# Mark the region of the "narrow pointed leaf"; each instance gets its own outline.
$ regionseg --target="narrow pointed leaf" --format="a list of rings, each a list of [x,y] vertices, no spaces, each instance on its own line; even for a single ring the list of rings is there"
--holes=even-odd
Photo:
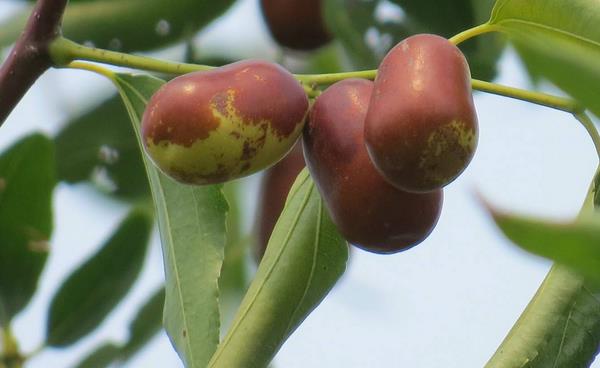
[[[93,350],[92,352],[82,359],[80,363],[75,366],[75,368],[104,368],[109,366],[116,360],[120,353],[120,348],[118,345],[111,343],[106,343]]]
[[[535,70],[536,74],[545,77],[593,111],[596,115],[600,116],[600,35],[600,7],[596,0],[573,0],[569,1],[559,0],[499,0],[496,4],[489,22],[508,34],[518,49],[529,69]]]
[[[55,138],[57,149],[57,163],[59,180],[75,183],[85,181],[91,181],[104,191],[122,198],[132,200],[149,197],[150,193],[143,163],[136,139],[126,111],[118,95],[103,102],[86,113],[69,121]]]
[[[219,185],[196,187],[179,184],[163,175],[144,155],[145,164],[156,208],[161,235],[164,260],[165,264],[166,294],[164,317],[164,326],[177,352],[188,368],[204,368],[215,350],[219,341],[220,319],[218,301],[218,280],[224,256],[227,204]],[[165,81],[149,76],[118,74],[115,79],[139,139],[140,120],[148,100]]]
[[[553,260],[568,266],[600,284],[600,215],[585,221],[577,221],[570,223],[555,223],[505,213],[491,209],[492,216],[497,225],[502,231],[513,243],[530,252]]]
[[[49,249],[48,241],[52,231],[52,194],[56,181],[54,151],[53,141],[40,134],[33,134],[22,139],[0,155],[0,326],[6,326],[15,315],[28,304],[36,289],[38,280],[44,266]]]
[[[555,264],[534,297],[493,356],[485,366],[487,368],[511,368],[515,367],[532,368],[588,368],[598,352],[600,344],[600,287],[571,268],[560,264]],[[581,247],[588,250],[588,245],[580,244],[579,222],[587,222],[597,217],[598,209],[594,207],[594,195],[598,187],[593,184],[575,225],[563,226],[554,226],[538,221],[525,220],[492,212],[502,230],[507,232],[508,236],[526,249],[533,248],[537,251],[559,255],[562,261],[569,263],[579,258],[564,253],[562,247]],[[573,245],[565,243],[566,237],[572,237]],[[539,242],[546,241],[547,249]],[[578,254],[582,250],[575,250],[572,254]]]
[[[162,318],[165,299],[165,289],[161,288],[151,296],[139,310],[129,327],[129,338],[127,342],[123,347],[119,358],[121,362],[127,361],[157,334],[162,329]]]
[[[245,368],[266,367],[284,342],[313,309],[319,304],[344,272],[348,255],[347,244],[341,237],[328,216],[318,192],[306,169],[299,176],[291,190],[283,212],[276,225],[257,273],[238,311],[230,329],[210,362],[209,367]]]
[[[46,341],[49,346],[66,346],[72,344],[95,329],[107,316],[129,291],[140,273],[145,257],[149,237],[151,232],[153,220],[150,214],[142,210],[133,210],[122,222],[117,230],[104,244],[98,252],[89,259],[70,275],[52,299],[47,324],[47,330]]]
[[[235,0],[180,0],[176,1],[164,0],[98,0],[96,1],[79,1],[68,5],[64,15],[63,32],[66,37],[77,42],[92,42],[96,47],[118,49],[122,51],[138,51],[149,50],[164,46],[182,39],[186,35],[199,30],[221,14],[233,4]],[[32,8],[28,7],[0,26],[0,47],[6,46],[14,42],[22,30]]]

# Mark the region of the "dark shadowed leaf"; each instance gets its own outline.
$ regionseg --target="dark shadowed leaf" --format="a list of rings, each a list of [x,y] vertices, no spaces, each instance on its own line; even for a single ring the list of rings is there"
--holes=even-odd
[[[209,367],[266,367],[284,342],[313,309],[319,304],[344,272],[348,255],[347,244],[341,237],[328,216],[318,192],[306,169],[300,175],[291,189],[283,212],[276,225],[257,273],[238,311],[230,329],[210,362]]]
[[[162,326],[163,310],[165,299],[165,289],[161,288],[151,296],[139,310],[129,327],[129,338],[127,342],[121,350],[120,359],[122,362],[128,360],[146,344],[161,330]]]
[[[119,227],[103,245],[99,251],[90,258],[70,275],[52,299],[47,324],[47,332],[46,341],[51,346],[66,346],[72,344],[95,329],[106,317],[128,292],[137,278],[144,262],[149,237],[151,232],[153,220],[151,215],[146,210],[133,210],[122,222]]]
[[[108,366],[117,361],[122,364],[128,360],[151,340],[151,338],[159,332],[162,326],[161,324],[165,292],[163,287],[154,294],[146,302],[138,311],[134,319],[129,326],[129,339],[123,346],[113,342],[106,342],[95,349],[78,364],[75,368],[103,368]]]
[[[376,68],[383,57],[390,48],[410,35],[420,33],[434,33],[448,38],[460,32],[485,22],[488,18],[493,5],[493,0],[408,0],[378,1],[344,0],[326,0],[324,4],[326,19],[332,31],[345,47],[355,67],[366,68]],[[496,73],[496,62],[503,48],[503,42],[497,37],[486,36],[465,42],[461,47],[468,59],[473,76],[481,79],[492,80]]]
[[[103,368],[107,367],[114,362],[120,353],[120,347],[112,343],[105,343],[90,353],[90,354],[83,358],[81,362],[74,367],[76,368]]]
[[[158,171],[150,161],[145,158],[145,163],[156,208],[161,236],[165,266],[166,292],[164,319],[164,326],[175,348],[187,367],[192,368],[204,368],[218,345],[220,320],[218,300],[218,280],[224,256],[227,204],[219,185],[195,187],[176,183]],[[150,76],[119,74],[114,77],[139,138],[139,124],[147,102],[164,81]]]
[[[118,96],[114,96],[99,105],[83,115],[67,123],[55,139],[57,147],[57,166],[59,179],[72,183],[90,180],[102,190],[123,198],[138,199],[150,196],[147,179],[136,139],[126,111]]]
[[[600,44],[600,7],[597,0],[564,1],[560,0],[533,0],[529,1],[501,0],[495,6],[490,22],[510,36],[530,70],[534,70],[536,75],[545,77],[593,111],[596,115],[600,116]]]
[[[36,290],[38,279],[45,263],[49,249],[48,243],[52,230],[52,194],[56,181],[54,151],[53,141],[40,134],[33,134],[22,139],[6,150],[0,157],[0,326],[6,326],[10,321],[30,300]]]
[[[66,37],[77,42],[92,42],[96,47],[116,49],[123,51],[138,51],[154,49],[171,43],[199,30],[224,12],[235,0],[180,0],[176,1],[166,0],[96,0],[94,1],[79,1],[68,5],[64,17],[63,32]],[[10,44],[16,39],[24,27],[25,22],[31,10],[30,6],[0,26],[0,47]]]

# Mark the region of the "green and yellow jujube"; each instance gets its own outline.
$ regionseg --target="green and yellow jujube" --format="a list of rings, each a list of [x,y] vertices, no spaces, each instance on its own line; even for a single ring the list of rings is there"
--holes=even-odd
[[[291,149],[301,133],[308,108],[308,99],[302,87],[289,72],[276,64],[255,60],[246,60],[208,71],[191,73],[173,79],[156,92],[148,104],[142,120],[142,136],[145,149],[155,164],[164,172],[178,181],[190,184],[214,184],[249,175],[272,165],[278,161]]]

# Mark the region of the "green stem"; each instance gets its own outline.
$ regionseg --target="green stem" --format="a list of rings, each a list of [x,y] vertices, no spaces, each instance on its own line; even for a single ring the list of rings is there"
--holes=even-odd
[[[479,80],[473,78],[472,83],[473,89],[502,96],[521,100],[548,107],[571,113],[579,113],[585,110],[575,101],[571,99],[559,97],[543,93],[520,89]]]
[[[449,41],[456,45],[457,45],[467,40],[485,33],[489,33],[497,30],[496,26],[486,23],[472,28],[471,28],[460,33],[450,38]]]
[[[591,138],[595,147],[598,156],[600,161],[600,136],[597,130],[589,116],[585,112],[576,112],[572,115],[584,126]]]
[[[212,66],[184,63],[171,62],[143,56],[134,55],[85,46],[61,37],[59,37],[50,44],[49,51],[51,57],[56,66],[61,67],[67,66],[75,60],[83,60],[97,62],[117,66],[122,66],[140,70],[151,71],[168,74],[184,74],[196,71],[205,71],[215,68]]]

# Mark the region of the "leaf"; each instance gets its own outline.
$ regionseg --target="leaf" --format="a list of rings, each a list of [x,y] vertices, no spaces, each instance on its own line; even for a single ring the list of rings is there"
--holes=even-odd
[[[126,112],[118,96],[114,96],[100,104],[83,115],[78,117],[67,123],[55,138],[58,174],[59,180],[75,183],[90,180],[100,189],[121,198],[134,200],[151,197],[143,163],[137,142]]]
[[[120,347],[112,343],[105,343],[97,348],[84,358],[80,363],[76,365],[76,368],[103,368],[107,367],[114,362],[120,353]]]
[[[162,329],[162,318],[165,301],[165,289],[161,288],[153,294],[138,311],[135,318],[131,323],[129,327],[129,338],[126,344],[122,348],[118,359],[122,362],[127,361],[155,336]]]
[[[291,190],[283,212],[277,223],[263,259],[230,329],[210,362],[209,367],[245,368],[266,367],[283,343],[306,317],[322,300],[334,285],[345,269],[348,253],[346,242],[342,239],[328,216],[317,190],[305,169],[299,176]]]
[[[595,357],[600,341],[600,292],[585,282],[580,275],[561,265],[554,265],[536,294],[506,338],[484,368],[548,368],[580,368],[589,367]]]
[[[220,275],[219,280],[221,320],[221,329],[228,324],[231,320],[235,311],[239,305],[246,290],[248,279],[246,263],[249,243],[248,237],[243,236],[242,192],[246,189],[241,180],[236,180],[225,184],[224,189],[224,193],[229,206],[229,210],[227,218],[227,242],[225,248],[225,256]]]
[[[600,216],[596,215],[592,221],[578,221],[570,223],[555,223],[503,213],[494,209],[490,209],[493,218],[497,225],[502,231],[513,243],[530,252],[556,261],[568,266],[594,280],[600,283]]]
[[[7,326],[13,317],[28,304],[36,289],[39,277],[45,264],[49,248],[48,242],[52,231],[52,193],[56,182],[55,173],[54,146],[51,140],[40,134],[32,134],[17,142],[0,156],[0,326]]]
[[[154,199],[161,235],[164,260],[165,264],[166,296],[164,318],[164,326],[175,348],[187,367],[192,368],[204,367],[216,349],[219,339],[218,279],[224,255],[226,215],[228,207],[219,185],[196,187],[176,183],[157,170],[144,154],[144,160]],[[140,120],[148,100],[165,81],[145,75],[137,75],[117,74],[115,80],[134,126],[140,146],[139,129]]]
[[[129,326],[129,337],[127,342],[121,346],[113,342],[106,342],[95,349],[76,366],[78,368],[103,368],[108,366],[117,361],[122,364],[135,355],[141,348],[147,344],[154,335],[159,332],[162,326],[162,315],[165,296],[165,292],[164,288],[160,288],[138,311],[134,319]]]
[[[497,2],[489,22],[508,35],[518,49],[528,68],[545,77],[586,106],[600,117],[600,66],[600,26],[600,8],[596,0],[574,0],[570,1],[558,0],[502,0]]]
[[[410,35],[421,33],[433,33],[448,37],[486,21],[492,8],[493,0],[411,0],[375,1],[347,0],[325,0],[324,5],[324,13],[328,26],[348,52],[355,67],[360,68],[376,68],[389,49]],[[466,42],[461,46],[468,59],[473,76],[482,79],[492,79],[496,73],[496,62],[503,48],[503,43],[496,37],[487,36]],[[384,13],[395,15],[382,17]]]
[[[234,0],[213,1],[209,0],[180,0],[176,1],[164,0],[97,0],[95,1],[81,1],[69,4],[64,15],[63,30],[65,37],[77,42],[93,42],[96,47],[115,49],[122,51],[141,51],[155,49],[169,44],[179,40],[189,33],[198,31],[220,15],[233,4]],[[6,46],[12,43],[20,33],[31,10],[30,6],[0,26],[0,46]]]
[[[520,318],[485,367],[490,368],[536,367],[570,368],[589,367],[595,356],[600,345],[600,287],[568,267],[559,264],[555,264]],[[594,217],[597,221],[598,209],[588,205],[594,203],[594,193],[598,188],[593,184],[576,224],[558,226],[501,214],[493,213],[501,228],[527,249],[533,246],[537,250],[548,251],[539,241],[545,241],[548,248],[569,262],[578,258],[564,253],[560,246],[588,249],[579,239],[581,235],[578,230],[590,226],[588,221]],[[565,237],[572,237],[575,244],[565,244]],[[548,232],[556,238],[548,237],[540,232]],[[597,242],[588,246],[599,246]],[[575,249],[574,255],[582,251]],[[597,228],[597,223],[592,226]]]
[[[151,215],[143,210],[132,210],[128,216],[122,221],[119,227],[105,243],[97,253],[90,258],[69,276],[52,299],[47,324],[46,340],[49,346],[60,347],[72,344],[95,329],[128,292],[137,278],[144,262],[148,241],[152,228],[153,219]]]

